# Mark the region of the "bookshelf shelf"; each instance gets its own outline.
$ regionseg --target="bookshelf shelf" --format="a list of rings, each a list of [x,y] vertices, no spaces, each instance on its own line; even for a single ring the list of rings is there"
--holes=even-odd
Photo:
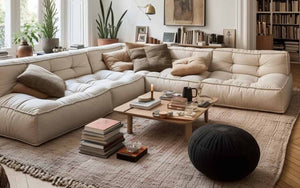
[[[300,57],[299,53],[300,49],[300,0],[257,0],[257,15],[256,13],[257,21],[257,44],[262,44],[267,38],[270,39],[271,38],[267,36],[272,36],[273,44],[273,50],[285,50],[289,52],[291,57],[291,61],[300,62]],[[262,45],[258,46],[261,48]],[[268,48],[271,46],[269,44]]]

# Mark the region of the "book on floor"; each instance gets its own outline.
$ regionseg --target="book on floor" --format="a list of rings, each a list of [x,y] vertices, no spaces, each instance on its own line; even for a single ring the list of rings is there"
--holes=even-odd
[[[114,140],[109,143],[105,144],[100,144],[96,142],[86,140],[82,140],[81,142],[81,146],[86,146],[91,147],[96,149],[100,149],[104,150],[110,147],[111,146],[115,145],[117,143],[123,142],[125,140],[123,136],[121,137],[120,137]]]
[[[120,121],[113,120],[104,118],[101,118],[97,120],[93,122],[92,122],[85,126],[84,130],[87,131],[95,133],[104,134],[106,134],[117,128],[121,127],[122,126]]]

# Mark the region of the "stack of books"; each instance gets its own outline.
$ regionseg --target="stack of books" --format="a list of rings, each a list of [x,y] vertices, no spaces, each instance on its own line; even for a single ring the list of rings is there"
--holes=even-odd
[[[82,44],[74,44],[70,46],[70,50],[72,50],[83,49],[84,47],[84,45]]]
[[[122,133],[120,133],[120,128],[123,126],[120,121],[113,120],[104,118],[101,118],[97,120],[85,126],[85,127],[82,134],[82,139],[80,147],[80,153],[84,154],[91,155],[103,158],[107,158],[114,153],[124,146],[122,142],[124,141],[124,138]]]
[[[168,104],[168,108],[178,110],[184,110],[187,102],[187,99],[182,97],[173,97],[170,103]]]
[[[12,58],[12,56],[9,56],[7,51],[1,50],[0,51],[0,60],[3,60]]]
[[[297,41],[286,41],[284,42],[285,44],[285,50],[289,52],[291,60],[294,61],[299,61],[299,42]]]
[[[149,110],[161,104],[161,100],[159,99],[156,99],[146,102],[135,101],[130,103],[130,107],[135,108],[146,110]]]

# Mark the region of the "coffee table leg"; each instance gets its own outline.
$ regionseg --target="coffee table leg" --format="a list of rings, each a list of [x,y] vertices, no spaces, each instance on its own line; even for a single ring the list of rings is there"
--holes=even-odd
[[[133,132],[133,125],[132,127],[133,124],[132,119],[133,119],[131,115],[128,115],[127,118],[127,132],[128,134],[132,134]]]
[[[186,124],[185,127],[185,139],[188,141],[192,134],[192,124]]]
[[[208,122],[208,110],[206,110],[204,114],[204,120],[207,124]]]

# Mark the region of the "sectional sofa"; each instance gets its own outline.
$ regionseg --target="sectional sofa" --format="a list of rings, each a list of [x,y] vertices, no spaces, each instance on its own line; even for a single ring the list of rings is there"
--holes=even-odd
[[[93,47],[85,49],[27,58],[0,61],[0,135],[6,137],[14,139],[36,146],[82,126],[96,119],[104,116],[112,112],[113,108],[134,98],[150,90],[150,84],[154,84],[156,90],[173,90],[179,92],[186,86],[201,88],[201,94],[220,98],[217,105],[280,113],[284,113],[289,105],[292,89],[292,77],[290,73],[290,62],[288,53],[281,51],[254,51],[231,49],[204,49],[177,47],[168,47],[173,60],[193,56],[200,56],[205,58],[209,70],[200,75],[192,75],[181,77],[171,76],[171,67],[160,72],[141,71],[136,73],[132,71],[116,72],[108,70],[102,60],[102,53],[124,49],[124,44],[120,43],[101,47]],[[25,70],[28,64],[35,64],[43,67],[64,79],[66,86],[65,97],[60,98],[40,99],[24,94],[10,92],[16,83],[17,76]]]

